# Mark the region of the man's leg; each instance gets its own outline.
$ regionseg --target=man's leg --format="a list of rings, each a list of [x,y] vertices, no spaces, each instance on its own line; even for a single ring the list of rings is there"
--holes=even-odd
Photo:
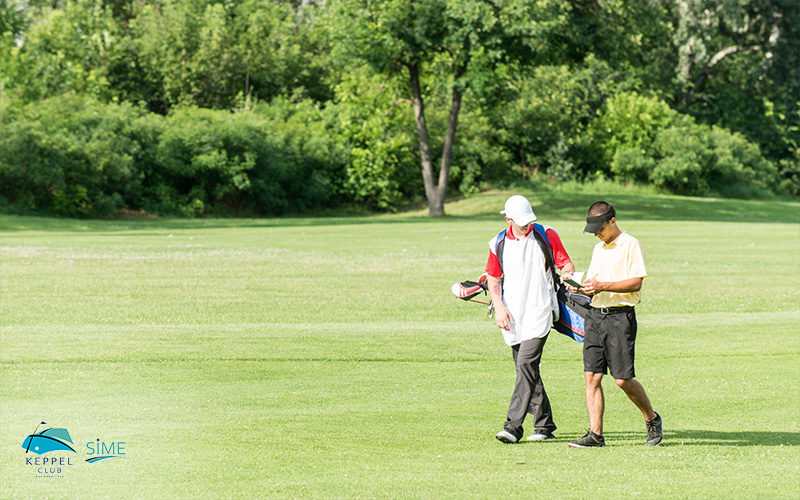
[[[590,430],[599,436],[603,436],[604,395],[601,383],[604,373],[585,372],[585,381],[586,401],[590,424]]]
[[[643,415],[645,420],[649,421],[654,419],[656,415],[652,408],[651,404],[642,385],[636,379],[615,379],[616,383],[626,394],[631,401],[639,408]]]
[[[548,396],[544,387],[540,369],[542,352],[547,336],[543,340],[541,348],[536,357],[536,362],[537,374],[532,399],[528,411],[533,417],[534,426],[537,431],[546,430],[552,432],[557,429],[552,417],[552,411]]]
[[[601,383],[603,376],[607,369],[607,362],[605,348],[606,333],[603,327],[607,318],[598,309],[591,309],[587,318],[583,350],[583,355],[585,379],[585,394],[590,423],[590,431],[601,437],[603,432],[604,396]]]
[[[512,348],[516,367],[516,381],[510,404],[504,429],[520,438],[523,433],[522,424],[533,399],[535,387],[539,381],[539,364],[546,338],[527,340]],[[537,413],[541,412],[543,416],[543,421],[555,428],[550,413],[550,406],[546,394],[542,389],[542,403],[537,405]]]

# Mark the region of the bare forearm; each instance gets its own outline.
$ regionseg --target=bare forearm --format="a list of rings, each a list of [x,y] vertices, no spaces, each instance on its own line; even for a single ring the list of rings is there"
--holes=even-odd
[[[641,278],[631,278],[626,280],[614,282],[599,282],[601,286],[599,291],[607,291],[621,293],[625,293],[636,292],[641,290],[643,279]]]
[[[491,299],[497,308],[497,304],[502,304],[502,287],[500,279],[495,277],[489,276],[487,280],[488,291]]]
[[[489,294],[495,307],[495,320],[498,327],[509,332],[514,323],[513,317],[511,316],[502,299],[502,287],[500,278],[496,278],[489,276],[487,280]]]
[[[588,295],[593,295],[600,292],[605,291],[620,293],[627,293],[636,292],[641,290],[643,278],[631,278],[626,280],[611,282],[596,281],[595,279],[585,281],[581,290],[584,293]]]

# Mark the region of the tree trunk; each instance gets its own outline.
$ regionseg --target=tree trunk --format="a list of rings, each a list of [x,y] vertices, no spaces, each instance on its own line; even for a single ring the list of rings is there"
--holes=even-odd
[[[415,119],[419,141],[421,167],[425,192],[429,207],[430,215],[442,215],[434,213],[434,200],[436,200],[437,188],[434,184],[434,176],[430,151],[428,131],[424,111],[424,105],[419,84],[419,69],[417,64],[410,64],[408,65]]]
[[[437,196],[434,207],[429,203],[431,215],[442,216],[444,211],[444,203],[446,194],[452,155],[452,151],[459,113],[462,99],[462,95],[455,82],[452,92],[451,106],[445,138],[437,188]],[[456,75],[456,83],[459,77],[463,75],[463,70],[460,68]],[[439,213],[434,213],[435,208]]]
[[[408,68],[413,99],[413,103],[420,147],[421,167],[426,197],[429,209],[429,215],[437,217],[444,215],[444,204],[446,195],[453,145],[462,98],[462,94],[455,85],[453,89],[451,106],[438,178],[438,182],[434,186],[434,179],[433,164],[430,152],[430,143],[424,111],[424,105],[419,84],[419,69],[417,64],[410,64]],[[456,79],[464,74],[463,68],[459,68],[456,75]]]

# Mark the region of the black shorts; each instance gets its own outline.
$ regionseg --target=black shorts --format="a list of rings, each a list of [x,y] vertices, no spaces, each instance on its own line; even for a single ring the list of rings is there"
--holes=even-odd
[[[608,373],[609,368],[612,376],[616,379],[635,379],[634,361],[635,355],[635,342],[637,331],[637,324],[635,311],[631,306],[629,310],[612,314],[604,314],[598,309],[592,308],[587,317],[583,349],[584,371],[595,373]]]

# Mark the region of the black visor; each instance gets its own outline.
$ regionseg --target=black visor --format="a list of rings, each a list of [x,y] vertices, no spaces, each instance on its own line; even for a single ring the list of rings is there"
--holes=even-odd
[[[586,225],[583,232],[588,233],[595,234],[600,231],[605,221],[609,220],[615,216],[615,211],[612,207],[607,213],[601,215],[593,216],[587,216],[586,219],[587,224]]]

